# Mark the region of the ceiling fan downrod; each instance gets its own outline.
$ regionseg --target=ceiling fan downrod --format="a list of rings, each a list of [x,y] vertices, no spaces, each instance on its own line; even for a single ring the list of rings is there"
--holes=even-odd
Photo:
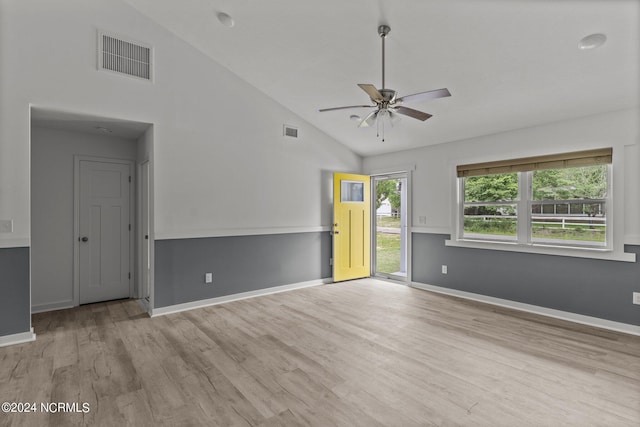
[[[382,40],[382,84],[381,89],[385,89],[385,41],[386,37],[390,31],[390,27],[386,25],[380,25],[378,28],[378,33]]]

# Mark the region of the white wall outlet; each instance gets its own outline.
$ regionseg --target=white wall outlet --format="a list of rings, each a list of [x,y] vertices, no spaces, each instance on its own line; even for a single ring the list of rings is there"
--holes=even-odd
[[[448,269],[447,265],[442,265],[442,274],[448,274]]]
[[[205,273],[205,283],[207,284],[211,284],[213,281],[212,273],[208,272],[210,273]]]
[[[419,216],[418,219],[419,224],[424,224],[422,225],[426,224],[426,216]]]
[[[0,220],[0,233],[12,233],[13,231],[13,220]]]
[[[640,305],[640,292],[633,292],[633,304]]]

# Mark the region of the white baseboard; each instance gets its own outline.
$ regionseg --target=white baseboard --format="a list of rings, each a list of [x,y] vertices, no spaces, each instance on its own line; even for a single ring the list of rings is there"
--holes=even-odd
[[[20,344],[28,342],[35,341],[36,337],[33,328],[30,328],[30,331],[28,332],[21,333],[3,336],[0,336],[0,347],[8,346],[13,345]]]
[[[72,308],[75,306],[72,300],[68,300],[66,301],[62,301],[51,303],[33,305],[31,311],[32,314],[45,312],[58,310]]]
[[[310,287],[321,285],[333,282],[333,279],[320,279],[303,282],[273,287],[213,298],[157,308],[152,309],[150,315],[153,317],[175,313],[224,303],[234,301],[272,294]]]
[[[633,335],[640,336],[640,326],[633,325],[579,314],[532,305],[484,295],[415,282],[411,282],[411,286],[420,289],[453,296],[517,310],[568,321],[609,330]]]

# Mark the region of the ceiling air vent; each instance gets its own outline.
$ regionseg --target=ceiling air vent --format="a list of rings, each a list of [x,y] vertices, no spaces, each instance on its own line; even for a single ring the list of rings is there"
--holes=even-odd
[[[102,32],[98,32],[98,68],[102,70],[107,70],[146,80],[151,80],[152,48],[139,43],[109,34]]]
[[[298,129],[292,126],[286,125],[284,125],[284,136],[294,138],[298,138]]]

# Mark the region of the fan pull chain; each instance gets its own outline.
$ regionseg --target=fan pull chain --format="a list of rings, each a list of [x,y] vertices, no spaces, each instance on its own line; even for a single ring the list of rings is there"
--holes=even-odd
[[[376,119],[377,136],[379,139],[380,135],[380,122],[382,122],[382,142],[386,141],[385,140],[384,133],[384,119],[383,121],[382,117],[378,116]]]

